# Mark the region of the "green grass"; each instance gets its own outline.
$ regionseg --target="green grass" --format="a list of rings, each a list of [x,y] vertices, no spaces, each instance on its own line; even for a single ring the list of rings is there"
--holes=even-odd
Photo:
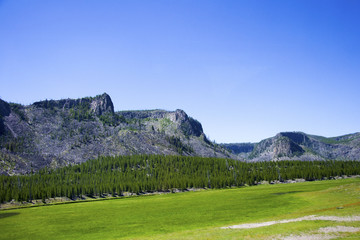
[[[331,226],[344,225],[360,227],[360,222],[344,223],[321,221],[308,221],[275,225],[261,228],[241,230],[219,229],[219,227],[243,223],[258,222],[299,217],[307,215],[360,215],[360,179],[351,179],[310,182],[290,184],[266,185],[242,188],[181,193],[99,201],[37,207],[12,210],[0,211],[0,239],[119,239],[123,238],[138,239],[243,239],[263,238],[280,235],[289,235],[293,233],[310,232],[324,226]],[[352,237],[360,237],[355,233],[345,234],[341,236]]]

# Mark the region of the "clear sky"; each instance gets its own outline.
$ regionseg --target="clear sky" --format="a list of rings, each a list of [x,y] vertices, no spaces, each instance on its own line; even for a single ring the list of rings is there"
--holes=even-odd
[[[360,1],[356,0],[300,0],[272,1],[249,0],[219,1],[184,0],[148,1],[72,0],[66,1],[0,0],[0,97],[4,100],[28,105],[35,101],[47,99],[77,98],[107,93],[111,96],[116,110],[162,109],[169,110],[182,109],[202,123],[205,133],[215,142],[255,142],[274,135],[281,131],[297,131],[326,136],[336,136],[360,131]]]

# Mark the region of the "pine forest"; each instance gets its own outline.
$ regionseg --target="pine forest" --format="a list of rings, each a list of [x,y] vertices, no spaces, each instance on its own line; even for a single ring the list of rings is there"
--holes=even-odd
[[[244,162],[228,159],[176,156],[152,155],[135,155],[131,156],[101,157],[78,164],[55,169],[44,168],[37,172],[27,175],[10,176],[0,175],[0,202],[14,201],[30,201],[34,199],[45,199],[57,197],[67,197],[71,199],[81,198],[85,196],[91,197],[98,196],[122,196],[125,192],[137,194],[166,191],[184,190],[194,188],[217,188],[238,187],[257,184],[263,181],[271,182],[276,181],[282,182],[286,180],[297,179],[304,179],[308,181],[328,179],[338,176],[360,174],[360,161],[280,161],[258,162]]]

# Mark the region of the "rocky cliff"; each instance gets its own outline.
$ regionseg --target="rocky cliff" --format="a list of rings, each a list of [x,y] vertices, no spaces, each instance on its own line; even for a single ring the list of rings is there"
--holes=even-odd
[[[76,99],[48,100],[36,102],[28,106],[0,101],[0,172],[4,174],[11,174],[26,173],[47,166],[52,168],[85,161],[100,155],[162,154],[170,155],[192,155],[212,157],[237,157],[225,149],[208,141],[205,136],[201,124],[181,110],[172,111],[156,110],[134,111],[123,111],[115,112],[110,96],[105,93],[99,96]]]

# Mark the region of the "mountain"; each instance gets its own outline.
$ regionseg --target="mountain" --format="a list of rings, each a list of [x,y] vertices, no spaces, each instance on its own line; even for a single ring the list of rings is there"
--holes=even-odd
[[[171,111],[157,110],[131,111],[121,111],[115,112],[111,97],[105,93],[94,97],[89,97],[77,99],[48,100],[36,102],[28,106],[12,103],[8,103],[0,99],[0,174],[12,174],[27,173],[33,170],[37,170],[46,166],[53,168],[70,164],[79,163],[101,155],[111,156],[118,155],[148,154],[184,155],[211,157],[236,158],[236,155],[232,154],[220,146],[209,141],[204,134],[201,123],[190,117],[182,110]]]
[[[227,149],[234,154],[238,156],[238,158],[243,159],[247,159],[248,157],[254,149],[254,148],[256,144],[254,143],[224,143],[226,144],[221,144],[223,147]]]
[[[94,97],[87,97],[79,99],[48,100],[36,102],[27,106],[14,103],[9,103],[0,99],[0,174],[22,174],[37,170],[46,166],[52,168],[83,162],[101,155],[107,156],[122,155],[145,154],[178,155],[229,158],[247,161],[307,160],[360,160],[360,133],[330,138],[306,134],[301,132],[282,132],[271,138],[263,140],[258,143],[240,143],[216,144],[209,141],[203,131],[201,123],[187,115],[183,110],[170,111],[160,110],[121,111],[115,112],[113,103],[109,95],[105,93]]]
[[[349,134],[342,136],[329,138],[307,134],[300,132],[282,132],[273,137],[263,140],[258,143],[236,144],[223,144],[222,146],[230,150],[234,154],[251,161],[291,160],[360,160],[360,133]]]

